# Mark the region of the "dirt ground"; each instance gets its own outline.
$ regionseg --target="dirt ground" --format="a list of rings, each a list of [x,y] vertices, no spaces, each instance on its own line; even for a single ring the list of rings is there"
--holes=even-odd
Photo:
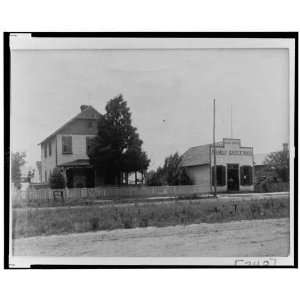
[[[30,238],[22,238],[14,240],[13,248],[15,256],[54,256],[127,257],[186,257],[253,256],[287,256],[289,252],[289,218],[281,218],[279,219],[251,220],[237,221],[225,223],[205,224],[197,224],[182,226],[163,227],[159,228],[154,227],[92,232],[86,233],[32,237]]]

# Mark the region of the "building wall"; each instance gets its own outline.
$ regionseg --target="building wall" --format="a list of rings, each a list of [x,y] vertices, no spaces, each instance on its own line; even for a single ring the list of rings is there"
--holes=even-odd
[[[50,175],[55,167],[56,167],[56,139],[54,136],[53,138],[42,144],[41,145],[41,175],[42,183],[47,183],[49,179]],[[51,156],[49,156],[49,155],[49,143],[51,143],[51,149],[52,147]],[[44,148],[47,147],[47,157],[45,157]],[[45,171],[47,174],[47,179],[45,173]]]
[[[93,137],[96,135],[79,135],[75,134],[63,135],[59,134],[58,136],[57,134],[57,163],[58,165],[69,162],[79,159],[89,159],[86,149],[86,137]],[[62,147],[62,137],[64,136],[72,136],[72,154],[63,154]]]
[[[187,174],[193,182],[194,185],[207,185],[209,191],[210,185],[210,167],[207,163],[207,165],[196,166],[186,167],[185,169],[187,173]]]

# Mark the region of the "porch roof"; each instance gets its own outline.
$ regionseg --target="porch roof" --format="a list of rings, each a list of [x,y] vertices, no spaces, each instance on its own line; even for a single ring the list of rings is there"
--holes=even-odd
[[[72,161],[68,162],[58,165],[58,167],[91,167],[91,166],[88,159],[79,159]]]

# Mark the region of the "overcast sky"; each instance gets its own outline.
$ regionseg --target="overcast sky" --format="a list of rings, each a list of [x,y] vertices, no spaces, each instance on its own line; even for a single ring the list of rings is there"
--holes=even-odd
[[[288,89],[288,73],[289,69],[288,49],[201,49],[183,50],[16,50],[12,51],[11,74],[11,145],[12,151],[26,151],[28,165],[35,167],[35,162],[41,159],[38,143],[79,112],[81,104],[91,105],[101,113],[104,113],[104,107],[108,100],[122,93],[132,113],[132,120],[144,142],[143,146],[151,161],[150,168],[155,168],[161,164],[166,156],[177,151],[181,154],[190,147],[210,143],[212,139],[212,100],[216,99],[217,110],[216,135],[218,140],[230,136],[230,106],[233,106],[233,138],[240,138],[243,146],[254,146],[254,153],[264,153],[281,149],[282,142],[287,142],[289,134],[288,115],[289,110]]]

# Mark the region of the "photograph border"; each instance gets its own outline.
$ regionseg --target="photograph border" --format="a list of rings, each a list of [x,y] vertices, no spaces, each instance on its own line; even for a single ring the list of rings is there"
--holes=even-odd
[[[294,123],[294,149],[294,215],[294,256],[293,265],[105,265],[51,264],[35,264],[30,266],[31,269],[156,269],[193,268],[298,268],[298,179],[298,81],[298,32],[22,32],[3,32],[4,62],[4,153],[4,269],[27,269],[29,268],[14,267],[9,265],[9,238],[10,234],[9,230],[10,218],[10,200],[9,202],[10,193],[9,189],[10,185],[10,110],[11,59],[9,43],[10,34],[31,34],[32,37],[45,38],[230,38],[237,39],[241,38],[284,39],[292,39],[295,43],[295,51],[294,64],[295,68],[294,77]]]

